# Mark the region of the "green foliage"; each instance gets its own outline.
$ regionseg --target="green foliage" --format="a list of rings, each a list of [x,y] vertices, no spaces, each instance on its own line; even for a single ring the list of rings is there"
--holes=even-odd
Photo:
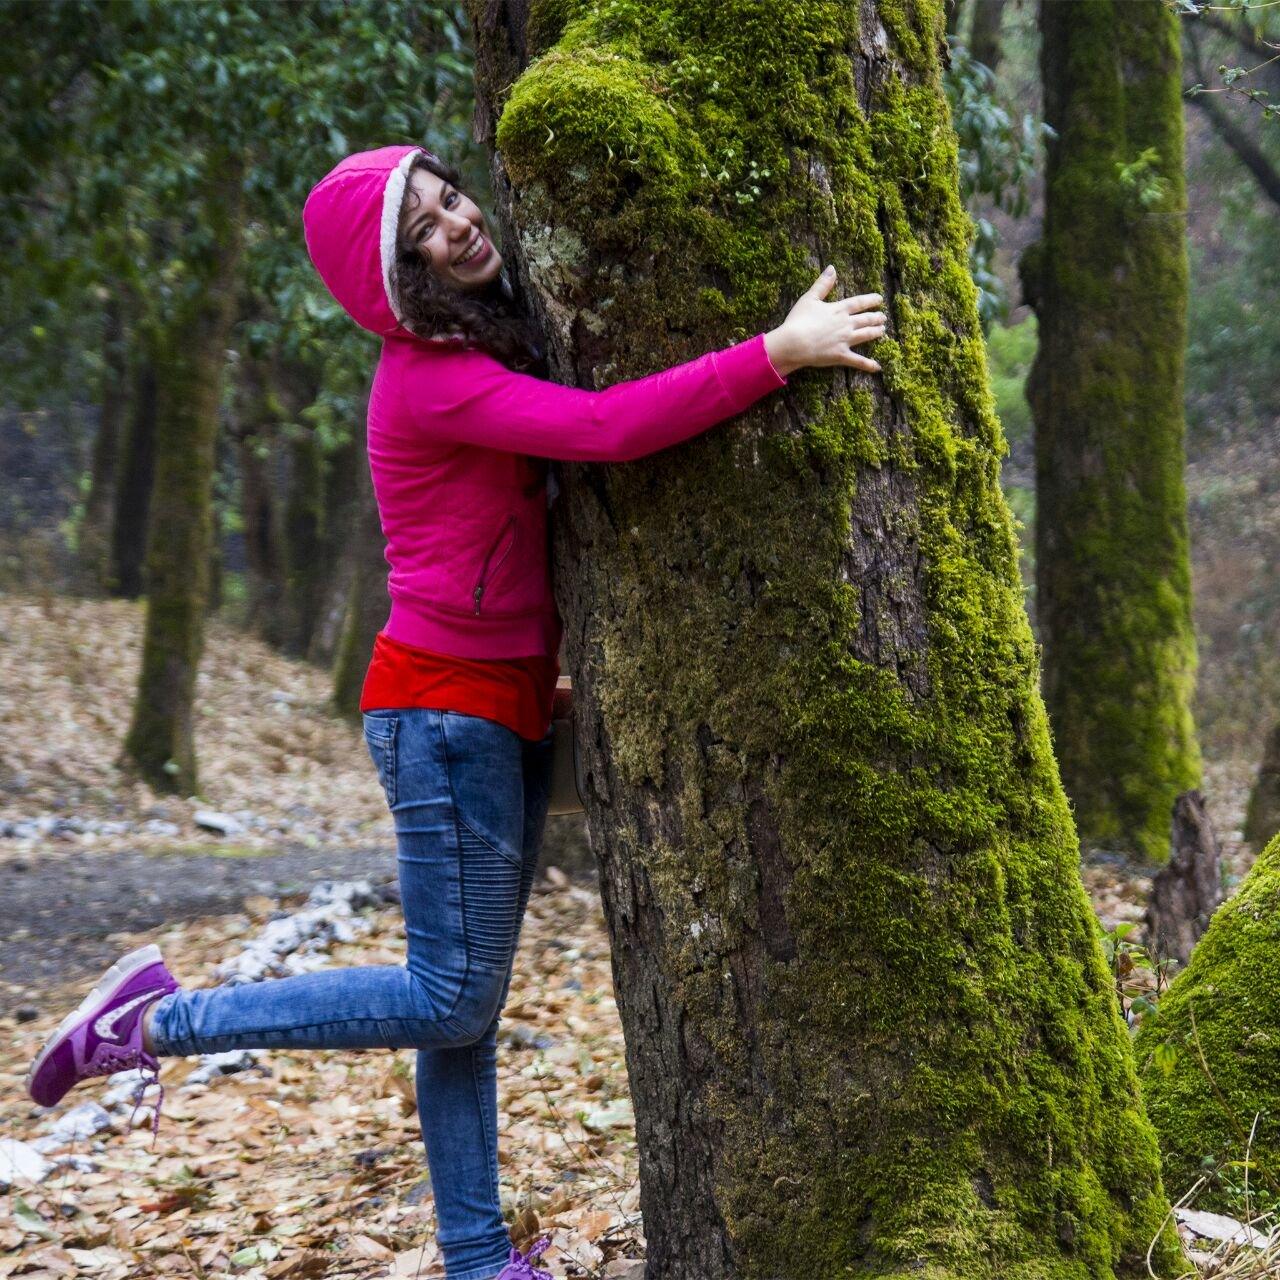
[[[1030,442],[1033,428],[1031,409],[1025,393],[1026,380],[1034,358],[1038,340],[1036,317],[1032,314],[1016,326],[996,325],[987,332],[986,341],[989,376],[997,414],[1007,440],[1012,444]]]
[[[1136,1044],[1148,1113],[1159,1134],[1167,1184],[1174,1195],[1185,1193],[1200,1176],[1209,1181],[1197,1202],[1201,1207],[1240,1211],[1244,1159],[1251,1161],[1251,1187],[1280,1199],[1280,1005],[1275,982],[1275,959],[1280,942],[1280,839],[1278,835],[1262,852],[1236,894],[1218,909],[1184,971],[1177,976],[1153,1013],[1142,1020]]]
[[[959,147],[961,194],[966,206],[972,209],[976,197],[987,197],[995,207],[1014,217],[1023,217],[1029,209],[1030,183],[1039,158],[1041,138],[1053,132],[1027,112],[1019,114],[1007,90],[1002,90],[990,69],[973,58],[961,40],[950,37],[950,66],[943,78]],[[989,333],[995,321],[1008,317],[1008,300],[994,264],[998,241],[994,225],[986,217],[977,217],[969,264],[979,291],[978,307],[984,330]]]

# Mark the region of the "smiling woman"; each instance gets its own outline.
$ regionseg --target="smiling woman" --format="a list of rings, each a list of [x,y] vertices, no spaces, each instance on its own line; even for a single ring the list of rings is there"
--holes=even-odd
[[[441,158],[419,151],[412,160],[401,201],[396,234],[393,279],[405,326],[423,338],[460,337],[486,350],[512,369],[545,374],[546,369],[535,335],[517,308],[499,249],[493,241],[484,212],[458,185],[460,173]]]

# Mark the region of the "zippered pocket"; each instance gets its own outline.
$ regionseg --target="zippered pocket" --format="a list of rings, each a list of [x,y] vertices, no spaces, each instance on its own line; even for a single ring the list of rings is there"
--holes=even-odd
[[[497,537],[487,553],[478,578],[472,592],[475,614],[480,615],[483,594],[489,578],[497,572],[514,544],[514,527],[517,517],[509,513]],[[512,536],[496,561],[491,564],[494,555],[507,533],[508,529],[512,529]]]

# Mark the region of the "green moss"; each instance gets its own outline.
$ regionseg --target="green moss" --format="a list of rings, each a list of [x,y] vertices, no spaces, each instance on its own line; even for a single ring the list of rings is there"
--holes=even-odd
[[[1045,236],[1025,265],[1039,319],[1040,347],[1026,387],[1037,427],[1036,609],[1044,651],[1044,691],[1063,777],[1084,842],[1156,863],[1168,859],[1172,805],[1180,792],[1199,785],[1201,764],[1191,712],[1196,666],[1184,481],[1183,362],[1187,285],[1181,89],[1177,18],[1155,0],[1048,6],[1042,53],[1048,121],[1059,133],[1048,149]],[[1145,151],[1153,162],[1126,171]]]
[[[891,326],[874,348],[882,377],[806,368],[756,411],[665,454],[614,468],[569,469],[563,519],[589,547],[573,570],[586,610],[569,620],[570,665],[589,676],[614,792],[602,857],[623,860],[652,932],[691,1085],[680,1120],[715,1137],[707,1170],[739,1275],[1095,1278],[1138,1275],[1166,1212],[1154,1135],[1142,1112],[1130,1047],[1078,872],[1078,844],[1052,752],[1010,517],[997,480],[1005,443],[990,390],[958,188],[956,146],[939,80],[940,4],[894,0],[876,7],[893,50],[859,99],[852,73],[858,9],[821,0],[681,6],[617,0],[555,7],[558,36],[510,91],[496,137],[521,194],[514,211],[522,245],[568,226],[585,250],[550,286],[558,314],[607,316],[611,362],[574,370],[599,385],[648,372],[774,324],[827,260],[840,269],[839,293],[884,292]],[[760,824],[778,833],[787,886],[779,914],[764,905]],[[1177,1270],[1177,1243],[1167,1229],[1152,1255],[1159,1275]],[[558,349],[576,352],[567,324]]]
[[[1264,849],[1237,893],[1219,909],[1188,963],[1140,1028],[1137,1047],[1147,1108],[1160,1139],[1167,1185],[1176,1196],[1187,1192],[1204,1172],[1211,1180],[1196,1206],[1242,1212],[1243,1161],[1248,1150],[1254,1167],[1249,1178],[1256,1194],[1272,1204],[1280,1200],[1280,1001],[1276,995],[1275,969],[1280,940],[1280,840],[1278,836]]]

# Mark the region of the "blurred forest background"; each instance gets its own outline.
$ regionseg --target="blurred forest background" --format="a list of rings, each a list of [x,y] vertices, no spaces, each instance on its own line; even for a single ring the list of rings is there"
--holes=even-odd
[[[125,932],[174,924],[166,939],[187,967],[213,966],[241,935],[322,876],[394,875],[392,824],[361,736],[356,705],[374,635],[386,618],[385,564],[363,449],[365,400],[378,346],[330,298],[305,255],[300,212],[309,188],[351,150],[417,141],[454,162],[479,205],[492,212],[488,158],[472,139],[473,55],[465,6],[413,0],[309,0],[297,3],[0,2],[0,580],[0,990],[14,1026],[53,1015],[44,994],[109,962]],[[1182,821],[1184,897],[1166,909],[1184,933],[1180,959],[1280,825],[1280,240],[1280,8],[1171,2],[1182,33],[1188,283],[1185,364],[1185,484],[1197,669],[1191,712],[1204,781]],[[1030,0],[957,0],[947,6],[950,60],[944,79],[960,147],[962,191],[977,232],[971,251],[995,404],[1009,447],[1000,480],[1017,522],[1026,605],[1039,642],[1048,639],[1037,603],[1037,432],[1027,388],[1041,340],[1025,286],[1029,254],[1045,234],[1046,171],[1041,21]],[[622,1045],[609,993],[608,952],[581,818],[548,823],[545,879],[531,909],[530,956],[513,985],[511,1048],[542,1049],[561,1015],[578,1041],[562,1043],[561,1102],[596,1159],[616,1158],[618,1206],[572,1219],[582,1258],[625,1264],[640,1247]],[[1156,981],[1125,937],[1147,914],[1158,868],[1180,837],[1164,800],[1156,848],[1089,834],[1107,824],[1075,795],[1084,869],[1127,1015]],[[312,1157],[386,1138],[336,1110],[313,1132]],[[369,1260],[394,1263],[422,1220],[355,1238]],[[385,962],[397,926],[393,910],[338,959]],[[405,1096],[403,1147],[411,1139],[412,1093],[392,1070],[351,1090],[372,1098]],[[53,1206],[0,1233],[13,1244],[50,1239]],[[204,1112],[202,1151],[245,1125],[230,1109]],[[551,1162],[533,1107],[510,1136]],[[202,1265],[221,1266],[237,1249],[236,1227],[209,1243]],[[504,1074],[504,1109],[539,1085]],[[1123,177],[1140,193],[1155,189],[1141,156]],[[156,1235],[151,1252],[182,1269],[175,1238]],[[280,1185],[260,1187],[260,1211],[290,1199]],[[412,1153],[397,1170],[407,1188],[422,1173]],[[1193,862],[1216,882],[1196,897]],[[371,1150],[358,1177],[372,1182],[380,1154]],[[876,286],[842,279],[841,295]]]
[[[6,742],[0,750],[0,799],[11,820],[36,818],[24,789],[30,774],[14,757],[31,700],[29,640],[41,631],[17,602],[62,600],[81,649],[101,655],[102,629],[140,626],[157,425],[153,321],[207,265],[210,200],[203,157],[214,138],[232,139],[250,167],[235,262],[227,278],[226,372],[217,406],[208,612],[214,623],[246,637],[242,653],[279,654],[329,678],[337,710],[350,715],[385,600],[359,434],[376,344],[339,312],[307,262],[299,213],[308,185],[344,152],[385,139],[419,140],[458,162],[482,207],[490,208],[487,163],[470,139],[470,59],[464,15],[447,7],[402,0],[364,6],[290,5],[289,34],[234,21],[239,92],[228,96],[212,81],[193,94],[184,66],[199,84],[202,31],[233,6],[172,6],[130,23],[126,4],[91,30],[79,5],[8,6],[27,63],[6,67],[3,328],[0,332],[0,588],[5,592]],[[1185,99],[1190,285],[1186,370],[1187,482],[1199,667],[1194,713],[1221,828],[1237,827],[1270,730],[1280,718],[1280,579],[1272,570],[1280,550],[1280,255],[1277,251],[1277,127],[1256,104],[1215,92]],[[948,75],[972,213],[980,231],[975,253],[999,415],[1010,446],[1002,481],[1020,525],[1028,609],[1035,625],[1033,422],[1023,388],[1036,346],[1036,318],[1020,296],[1016,258],[1039,233],[1043,193],[1036,7],[1012,0],[957,11],[957,50]],[[1254,19],[1233,13],[1186,20],[1186,83],[1209,83],[1213,67],[1263,61]],[[212,761],[221,748],[213,725],[197,721],[196,740]],[[100,732],[124,735],[128,707],[116,699]],[[104,679],[101,657],[86,656],[89,676]],[[347,53],[318,59],[313,41]],[[985,23],[972,50],[974,11]]]

